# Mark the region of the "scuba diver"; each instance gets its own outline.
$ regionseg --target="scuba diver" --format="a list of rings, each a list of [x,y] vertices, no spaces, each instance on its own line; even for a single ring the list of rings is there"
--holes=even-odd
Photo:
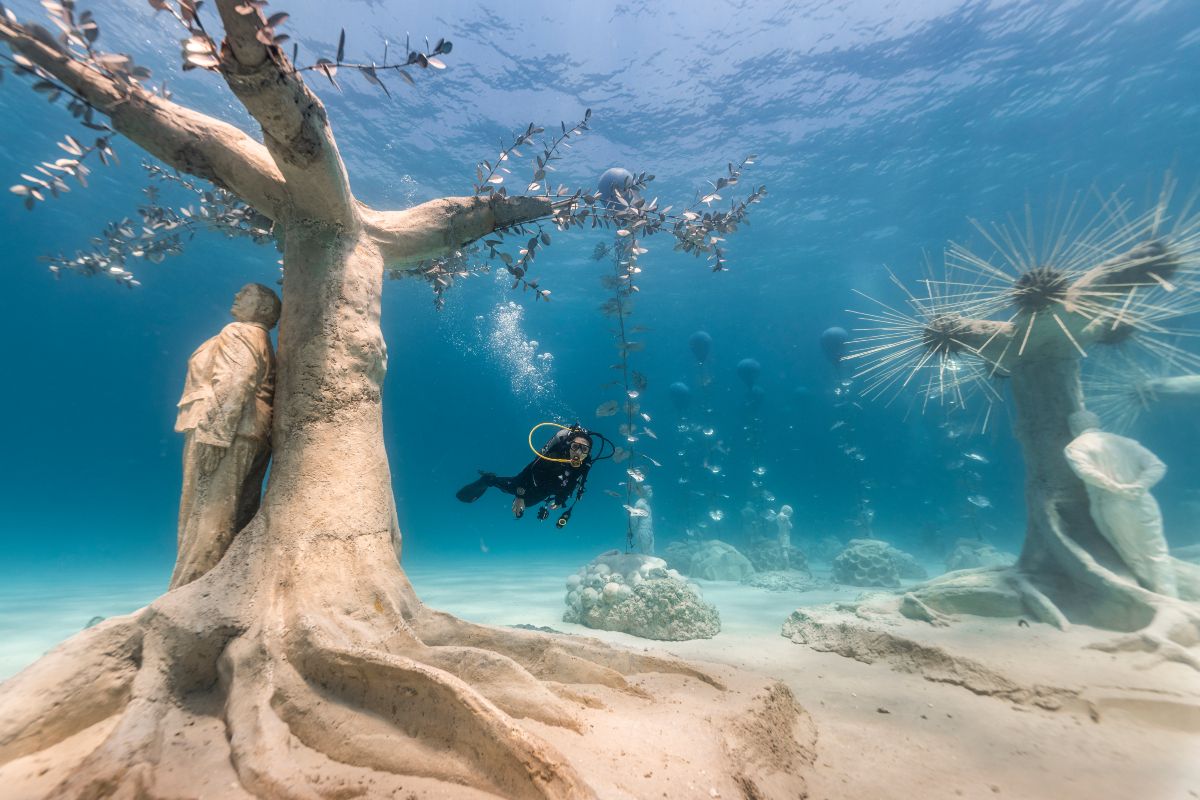
[[[480,471],[480,478],[459,489],[455,496],[462,502],[471,503],[478,499],[492,486],[515,496],[512,506],[514,518],[521,518],[527,506],[545,502],[537,515],[539,520],[547,519],[550,509],[565,508],[555,524],[562,529],[568,522],[575,504],[584,492],[589,470],[595,461],[611,457],[613,453],[603,456],[593,456],[593,438],[597,438],[611,447],[612,443],[603,435],[589,431],[579,425],[565,426],[547,422],[535,426],[529,433],[529,445],[537,457],[514,477],[499,477],[493,473]],[[535,449],[532,442],[534,431],[546,425],[555,425],[560,428],[539,450]],[[573,492],[576,498],[567,506]]]

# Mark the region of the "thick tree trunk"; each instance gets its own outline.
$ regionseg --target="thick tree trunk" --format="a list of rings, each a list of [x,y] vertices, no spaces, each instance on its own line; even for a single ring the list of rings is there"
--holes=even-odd
[[[1069,620],[1128,631],[1146,625],[1154,614],[1141,603],[1130,603],[1124,593],[1114,591],[1106,582],[1090,582],[1083,574],[1089,567],[1081,562],[1081,553],[1109,573],[1127,578],[1134,587],[1136,582],[1117,553],[1100,532],[1093,519],[1085,486],[1070,468],[1063,451],[1073,438],[1068,425],[1069,415],[1084,408],[1080,376],[1080,357],[1064,348],[1017,361],[1012,371],[1012,389],[1016,410],[1015,432],[1022,447],[1026,470],[1027,531],[1017,567]]]
[[[1051,545],[1050,514],[1055,513],[1061,521],[1064,532],[1108,566],[1119,568],[1120,560],[1092,521],[1085,484],[1071,471],[1063,451],[1073,438],[1068,425],[1069,415],[1083,408],[1079,358],[1065,354],[1018,360],[1012,371],[1012,390],[1015,406],[1015,432],[1023,452],[1026,476],[1027,531],[1019,562],[1021,569],[1036,573],[1052,573],[1062,571],[1057,565],[1057,549]]]
[[[373,557],[399,548],[399,536],[382,429],[382,386],[386,370],[386,350],[380,327],[380,302],[384,270],[379,248],[356,231],[346,232],[337,227],[292,226],[286,231],[286,267],[279,341],[271,477],[261,510],[273,548],[292,553],[301,572],[323,540],[356,541]]]

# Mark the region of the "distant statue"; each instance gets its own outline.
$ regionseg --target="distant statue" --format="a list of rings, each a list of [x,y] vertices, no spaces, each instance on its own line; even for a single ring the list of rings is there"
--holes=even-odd
[[[219,334],[203,343],[189,358],[187,375],[174,430],[184,434],[183,479],[178,525],[178,555],[169,588],[182,586],[204,575],[219,562],[238,531],[248,524],[258,509],[262,483],[270,456],[270,435],[274,384],[275,358],[269,333],[279,319],[281,302],[271,288],[251,283],[237,293],[230,312],[236,321],[225,326]]]
[[[747,500],[743,506],[740,512],[743,540],[748,543],[752,541],[759,532],[760,522],[760,514],[752,500]]]
[[[1080,411],[1070,415],[1069,422],[1074,438],[1063,451],[1071,468],[1084,483],[1089,497],[1091,514],[1097,526],[1141,585],[1151,591],[1173,597],[1177,596],[1176,580],[1164,535],[1162,517],[1158,504],[1149,491],[1165,475],[1166,467],[1155,455],[1133,439],[1100,430],[1100,420],[1093,412]]]
[[[641,488],[641,495],[634,505],[635,510],[645,511],[644,514],[637,515],[632,518],[634,541],[641,552],[652,556],[655,551],[653,513],[649,502],[653,496],[652,486],[644,484]]]
[[[791,506],[784,504],[773,518],[777,529],[777,541],[781,551],[784,569],[790,569],[791,532],[793,528],[793,510]]]

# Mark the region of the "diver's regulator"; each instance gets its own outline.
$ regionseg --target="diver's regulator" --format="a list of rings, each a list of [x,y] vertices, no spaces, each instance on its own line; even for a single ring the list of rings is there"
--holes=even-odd
[[[556,521],[556,527],[563,528],[569,523],[574,505],[583,494],[587,478],[587,468],[595,461],[612,458],[616,451],[616,447],[611,440],[601,434],[587,430],[577,423],[570,426],[552,422],[543,422],[534,426],[529,432],[528,441],[529,446],[537,458],[558,463],[569,463],[574,469],[585,468],[581,479],[575,494],[575,500],[562,513]],[[568,438],[575,435],[586,437],[590,443],[587,447],[570,445],[568,449],[568,458],[553,457],[537,449],[533,443],[533,435],[540,427],[551,426],[568,431]],[[594,436],[611,448],[611,452],[606,455],[593,455],[591,444]],[[538,520],[544,520],[548,518],[551,505],[548,503],[540,508],[537,514]]]

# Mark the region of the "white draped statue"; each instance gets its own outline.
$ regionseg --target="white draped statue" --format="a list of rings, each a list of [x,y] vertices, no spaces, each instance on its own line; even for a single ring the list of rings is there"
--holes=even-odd
[[[1071,431],[1076,437],[1065,449],[1065,455],[1072,469],[1085,484],[1089,497],[1091,514],[1099,530],[1110,543],[1140,584],[1151,591],[1170,596],[1177,596],[1176,580],[1163,531],[1163,522],[1158,504],[1150,491],[1165,475],[1166,468],[1162,461],[1135,440],[1100,430],[1098,417],[1091,412],[1079,411],[1070,416]]]

